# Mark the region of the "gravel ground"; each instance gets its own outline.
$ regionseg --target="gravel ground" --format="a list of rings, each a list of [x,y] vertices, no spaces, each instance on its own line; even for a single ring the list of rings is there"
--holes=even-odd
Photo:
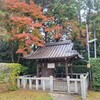
[[[78,99],[77,95],[70,95],[63,93],[65,94],[61,93],[49,93],[53,98],[55,100],[78,100]]]

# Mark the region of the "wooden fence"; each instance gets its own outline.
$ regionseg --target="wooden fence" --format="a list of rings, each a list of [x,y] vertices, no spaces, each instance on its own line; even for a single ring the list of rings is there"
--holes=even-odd
[[[57,84],[58,83],[59,83],[58,85],[60,84],[60,90],[63,90],[61,89],[63,86],[61,85],[63,85],[61,80],[60,79],[61,83],[57,82],[56,83],[55,85],[55,78],[52,77],[54,76],[46,77],[35,77],[28,75],[24,75],[26,76],[21,76],[17,78],[17,84],[18,88],[22,87],[23,89],[27,89],[27,88],[31,90],[32,89],[40,90],[38,89],[46,90],[50,90],[52,93],[54,89],[58,87]],[[88,72],[87,74],[85,73],[81,74],[83,73],[79,74],[77,73],[73,75],[76,77],[74,78],[70,78],[70,76],[67,76],[67,80],[65,79],[63,83],[64,83],[64,87],[67,88],[65,89],[70,95],[70,93],[81,94],[82,98],[82,100],[86,100],[87,91],[88,89],[89,80],[89,76]],[[65,86],[66,85],[68,86]]]
[[[70,93],[81,94],[82,98],[82,100],[86,100],[86,97],[89,83],[89,74],[88,73],[85,75],[80,75],[80,79],[69,78],[71,77],[67,76],[67,91],[70,95]]]
[[[19,89],[21,87],[25,89],[26,88],[30,89],[34,89],[39,90],[40,89],[44,90],[49,89],[52,93],[53,91],[53,77],[52,76],[48,77],[39,77],[41,78],[37,77],[29,77],[25,76],[21,76],[17,78],[17,85]],[[47,85],[48,85],[48,86],[47,87]],[[48,89],[48,87],[49,87],[49,88]]]
[[[69,73],[69,76],[76,79],[80,79],[80,77],[81,75],[86,76],[87,73],[72,73],[72,76],[71,73]]]

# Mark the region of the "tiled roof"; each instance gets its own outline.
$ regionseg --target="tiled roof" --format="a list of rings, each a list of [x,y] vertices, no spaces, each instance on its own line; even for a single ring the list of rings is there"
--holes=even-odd
[[[65,58],[77,56],[80,58],[81,57],[77,51],[75,50],[73,50],[73,43],[72,42],[68,40],[68,41],[57,42],[55,43],[46,44],[45,47],[42,47],[36,50],[36,51],[29,55],[23,58],[30,59],[45,59],[60,58]]]

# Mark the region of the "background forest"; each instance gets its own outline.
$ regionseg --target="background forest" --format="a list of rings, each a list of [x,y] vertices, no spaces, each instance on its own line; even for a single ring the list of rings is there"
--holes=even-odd
[[[100,1],[98,0],[8,0],[10,2],[5,2],[6,0],[1,0],[0,1],[0,62],[17,62],[22,64],[26,66],[30,66],[30,68],[29,73],[35,73],[35,67],[31,67],[36,65],[34,64],[36,63],[29,61],[31,60],[25,61],[22,58],[22,56],[30,53],[31,52],[36,50],[38,46],[44,46],[44,43],[57,41],[62,40],[70,39],[72,40],[74,44],[74,48],[76,49],[83,55],[84,59],[80,62],[76,62],[75,64],[87,64],[87,52],[86,31],[86,24],[88,25],[89,29],[89,38],[92,39],[93,37],[93,33],[96,32],[97,40],[97,57],[100,57]],[[93,48],[94,50],[93,44],[90,45],[91,57],[94,57]],[[35,24],[33,26],[32,22],[33,23]],[[17,2],[20,1],[20,3]]]

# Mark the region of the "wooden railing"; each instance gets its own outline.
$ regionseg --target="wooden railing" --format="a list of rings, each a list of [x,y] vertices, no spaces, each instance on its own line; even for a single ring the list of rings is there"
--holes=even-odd
[[[33,77],[25,76],[21,76],[17,78],[17,84],[18,88],[22,87],[23,89],[27,88],[30,89],[34,89],[39,90],[40,89],[44,90],[49,89],[52,93],[53,89],[53,77],[52,76],[48,77]],[[48,86],[47,87],[47,85],[48,85]]]
[[[68,73],[68,77],[69,76],[73,78],[80,78],[80,75],[84,75],[85,77],[86,73]],[[55,73],[54,77],[56,78],[60,78],[58,77],[62,78],[66,78],[66,73]]]
[[[81,93],[82,97],[82,100],[86,100],[86,97],[89,83],[89,74],[88,73],[85,75],[80,75],[80,79],[69,78],[71,77],[67,76],[67,90],[69,94],[72,93],[77,93],[77,94]]]
[[[85,77],[86,73],[72,73],[72,75],[71,74],[70,72],[69,74],[70,78],[72,76],[73,79],[74,78],[79,79],[81,75],[84,75]]]

